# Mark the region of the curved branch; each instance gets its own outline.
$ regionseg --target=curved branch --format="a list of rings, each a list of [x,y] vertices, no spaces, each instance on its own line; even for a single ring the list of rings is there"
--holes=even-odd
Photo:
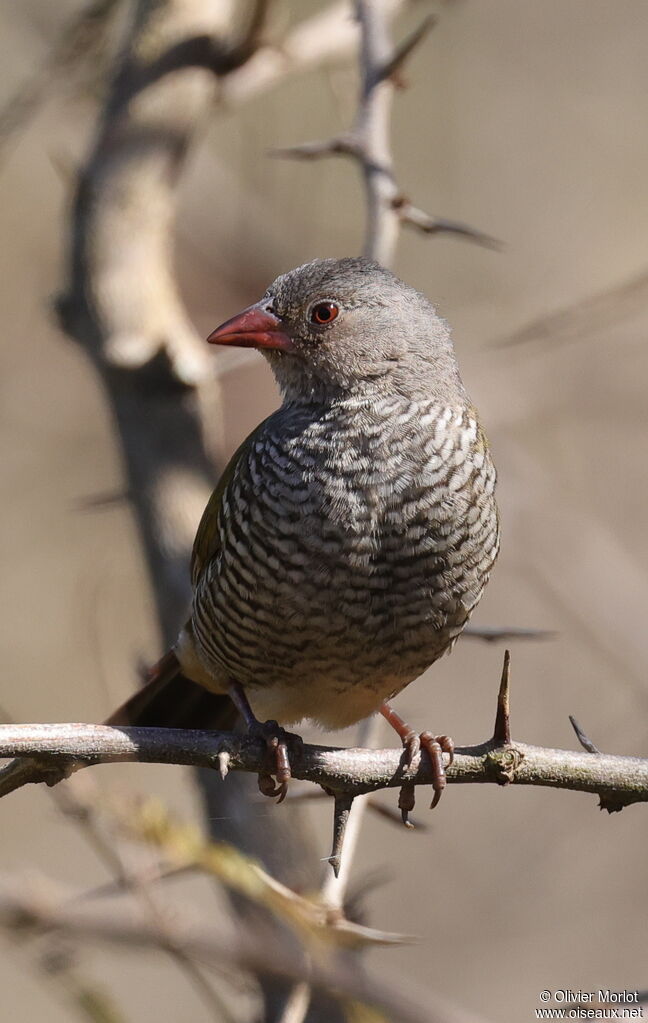
[[[354,56],[358,45],[360,29],[347,0],[339,0],[298,22],[277,42],[270,41],[260,47],[246,64],[223,79],[220,91],[220,101],[228,109],[242,104],[267,91],[289,76],[340,63]],[[413,4],[413,0],[376,0],[380,15],[391,22]]]
[[[355,16],[360,28],[360,62],[361,81],[359,102],[353,126],[348,133],[326,140],[309,142],[274,150],[272,155],[305,160],[341,155],[353,158],[360,168],[364,179],[367,218],[363,254],[387,266],[392,264],[401,225],[409,225],[426,234],[451,233],[491,248],[500,247],[495,239],[463,223],[432,216],[414,207],[401,192],[396,179],[391,148],[391,105],[403,64],[435,23],[434,17],[427,17],[416,30],[397,47],[392,44],[389,33],[390,15],[387,5],[376,0],[354,0]]]
[[[233,733],[176,729],[113,727],[99,724],[44,724],[0,725],[0,757],[36,757],[55,766],[59,761],[77,760],[77,766],[128,761],[220,768],[219,754],[227,753],[228,769],[257,773],[264,768],[264,749],[253,741]],[[453,763],[447,770],[448,783],[486,783],[532,785],[594,793],[602,797],[605,807],[611,811],[635,802],[648,802],[648,759],[545,748],[516,742],[503,746],[490,742],[457,749]],[[416,758],[410,769],[403,770],[401,750],[348,749],[307,744],[292,760],[293,777],[321,784],[334,791],[357,794],[401,786],[405,779],[416,785],[431,785],[432,777],[427,758]],[[6,794],[0,775],[0,795]]]

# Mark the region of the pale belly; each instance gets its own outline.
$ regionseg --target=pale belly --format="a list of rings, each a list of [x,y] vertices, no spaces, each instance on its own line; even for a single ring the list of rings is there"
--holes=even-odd
[[[415,657],[406,657],[396,660],[394,648],[386,652],[377,644],[375,656],[365,658],[350,649],[346,658],[331,658],[319,664],[306,660],[292,678],[274,682],[271,686],[249,684],[246,688],[250,701],[257,716],[262,720],[270,718],[289,724],[308,718],[327,728],[333,729],[346,727],[376,712],[384,701],[390,699],[421,674],[440,654],[437,646],[421,652]]]

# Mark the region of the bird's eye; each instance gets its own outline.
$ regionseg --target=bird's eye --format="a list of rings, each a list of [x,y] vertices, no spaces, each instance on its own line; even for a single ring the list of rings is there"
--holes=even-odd
[[[318,325],[327,325],[337,318],[339,311],[339,307],[333,302],[326,301],[317,303],[312,309],[310,315],[311,322]]]

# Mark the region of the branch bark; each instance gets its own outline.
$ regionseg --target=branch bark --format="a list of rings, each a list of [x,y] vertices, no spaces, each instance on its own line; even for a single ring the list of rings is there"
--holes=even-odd
[[[302,159],[314,159],[340,155],[352,158],[360,168],[364,179],[367,215],[363,253],[369,258],[388,266],[392,265],[401,224],[408,224],[427,234],[453,233],[491,248],[500,247],[495,239],[462,223],[432,216],[414,207],[402,193],[396,179],[391,148],[391,112],[394,92],[403,64],[435,22],[430,16],[397,48],[390,40],[388,5],[381,0],[355,0],[354,6],[356,19],[360,27],[360,94],[354,122],[348,133],[326,140],[309,142],[274,150],[275,156]]]
[[[234,733],[175,729],[137,728],[74,724],[44,724],[0,725],[0,757],[38,757],[55,763],[72,758],[87,766],[98,763],[151,762],[220,769],[218,753],[227,752],[229,770],[257,773],[263,769],[265,751],[255,742]],[[648,802],[648,759],[545,748],[516,742],[503,746],[488,742],[456,749],[454,762],[447,770],[447,781],[452,784],[488,783],[541,786],[599,794],[610,811],[635,802]],[[427,758],[416,758],[408,770],[402,768],[402,750],[328,747],[320,745],[305,745],[302,753],[291,760],[293,777],[354,795],[402,786],[404,779],[418,786],[432,784],[432,775]],[[0,777],[0,795],[5,795]]]

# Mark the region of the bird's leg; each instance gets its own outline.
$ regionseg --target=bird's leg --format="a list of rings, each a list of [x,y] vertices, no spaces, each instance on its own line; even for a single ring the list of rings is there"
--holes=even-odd
[[[283,802],[287,793],[287,784],[291,777],[291,770],[288,752],[288,738],[300,738],[289,734],[275,721],[260,722],[254,715],[246,694],[240,683],[234,681],[229,684],[229,694],[237,709],[245,721],[249,736],[261,738],[265,743],[271,760],[271,770],[259,773],[258,778],[259,789],[262,794],[271,797],[279,796],[278,802]]]
[[[428,731],[417,734],[393,709],[388,702],[384,702],[379,711],[401,738],[405,752],[405,768],[409,767],[421,749],[426,751],[430,760],[432,771],[432,784],[434,792],[431,808],[436,806],[446,785],[446,776],[442,753],[447,753],[449,757],[448,767],[452,763],[454,756],[454,742],[449,736],[443,735],[437,736]],[[414,784],[406,782],[401,788],[398,802],[404,824],[408,827],[412,826],[408,819],[408,814],[414,807]]]

